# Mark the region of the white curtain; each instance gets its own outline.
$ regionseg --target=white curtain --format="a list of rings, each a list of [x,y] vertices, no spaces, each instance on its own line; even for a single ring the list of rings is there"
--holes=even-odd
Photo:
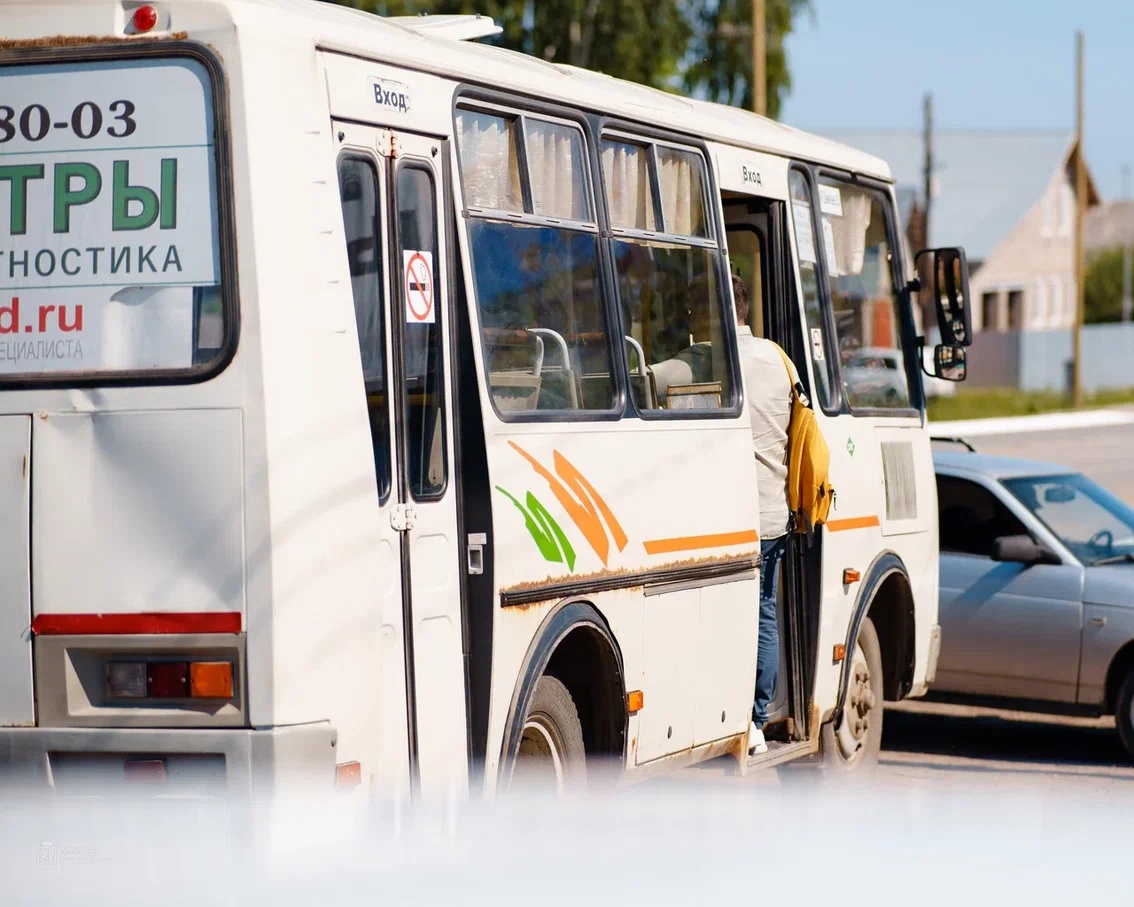
[[[602,161],[612,222],[615,227],[627,229],[656,230],[655,220],[650,189],[648,164],[645,149],[640,146],[618,142],[605,142],[603,146]]]
[[[659,178],[666,233],[688,236],[705,236],[704,201],[700,158],[691,153],[667,148],[658,148],[660,168]]]
[[[824,220],[829,223],[832,231],[835,254],[834,271],[837,276],[860,276],[863,269],[865,249],[872,220],[872,197],[862,192],[840,186],[842,216],[824,214]],[[881,235],[872,245],[885,242],[885,236]],[[877,224],[879,229],[884,228],[884,222],[879,220]]]
[[[579,221],[590,221],[585,190],[585,175],[582,159],[582,147],[579,134],[571,128],[536,120],[526,120],[526,148],[529,164],[534,213]]]
[[[514,132],[515,123],[500,117],[465,111],[459,114],[461,170],[467,205],[509,211],[523,211],[519,162]]]

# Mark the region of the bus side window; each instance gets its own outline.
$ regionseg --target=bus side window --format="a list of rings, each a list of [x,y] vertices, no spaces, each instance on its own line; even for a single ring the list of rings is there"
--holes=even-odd
[[[391,483],[390,429],[386,382],[386,356],[384,284],[381,263],[381,231],[379,217],[379,183],[374,166],[366,158],[344,157],[339,164],[340,191],[366,399],[369,416],[379,499],[384,502],[389,496]]]
[[[602,164],[614,237],[613,248],[622,316],[629,347],[630,383],[640,410],[731,407],[734,398],[724,320],[732,310],[717,275],[721,251],[710,235],[704,159],[695,151],[610,137],[602,144]],[[648,386],[643,382],[648,368]]]
[[[606,320],[599,269],[599,236],[591,200],[582,132],[576,126],[525,115],[503,115],[463,109],[457,115],[461,175],[467,209],[472,270],[488,384],[496,411],[514,418],[531,411],[612,411],[616,397],[611,371],[610,333]]]

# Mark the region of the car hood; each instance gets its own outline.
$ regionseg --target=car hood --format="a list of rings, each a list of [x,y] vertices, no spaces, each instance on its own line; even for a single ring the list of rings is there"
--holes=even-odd
[[[1134,563],[1089,567],[1085,570],[1084,591],[1084,601],[1088,603],[1121,606],[1134,606]]]

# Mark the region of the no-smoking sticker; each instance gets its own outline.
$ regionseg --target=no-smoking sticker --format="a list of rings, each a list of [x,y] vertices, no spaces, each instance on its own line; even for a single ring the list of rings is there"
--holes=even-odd
[[[403,250],[404,297],[406,302],[405,318],[407,323],[435,323],[433,253],[428,251]]]

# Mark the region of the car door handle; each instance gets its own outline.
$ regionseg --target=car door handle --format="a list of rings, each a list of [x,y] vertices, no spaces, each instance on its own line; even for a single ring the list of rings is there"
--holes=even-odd
[[[1088,623],[1092,626],[1098,627],[1102,627],[1106,625],[1107,621],[1106,617],[1094,617],[1089,619]]]

